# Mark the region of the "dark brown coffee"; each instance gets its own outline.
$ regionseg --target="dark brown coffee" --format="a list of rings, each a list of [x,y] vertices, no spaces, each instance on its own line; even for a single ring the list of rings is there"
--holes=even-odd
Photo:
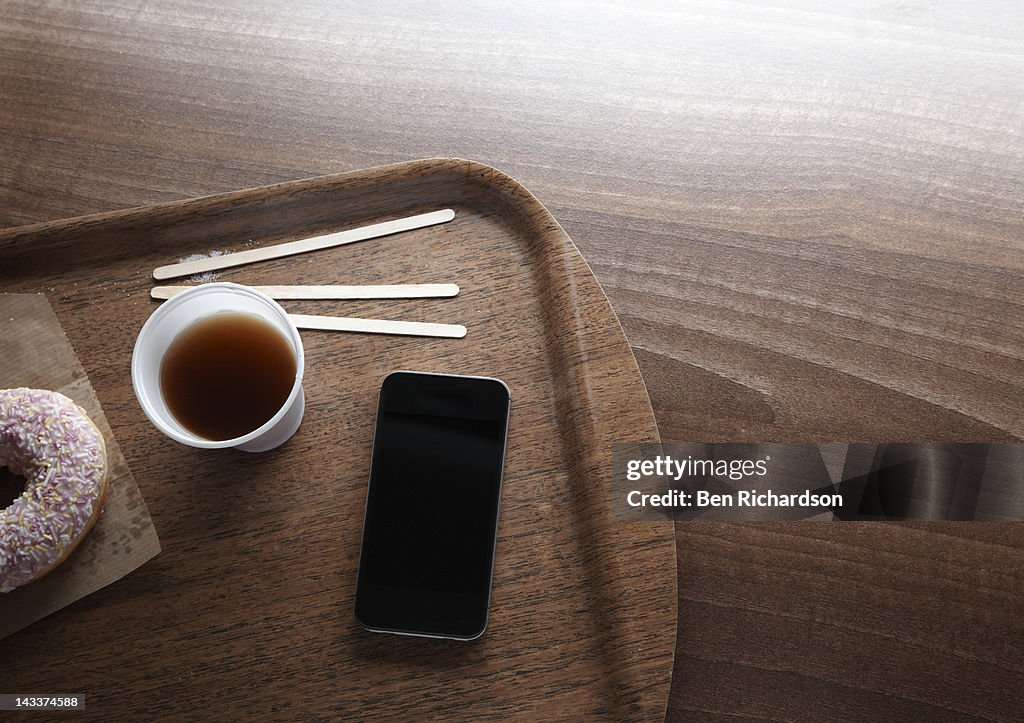
[[[236,438],[257,429],[281,409],[288,397],[295,381],[296,369],[295,357],[288,340],[271,324],[257,317],[240,313],[223,313],[198,321],[175,338],[163,358],[160,370],[161,392],[170,411],[180,424],[193,434],[214,441]]]

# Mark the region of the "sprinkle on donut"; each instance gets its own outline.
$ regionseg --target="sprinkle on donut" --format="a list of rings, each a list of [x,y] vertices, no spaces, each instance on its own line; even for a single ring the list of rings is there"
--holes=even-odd
[[[45,390],[21,388],[0,391],[0,466],[26,478],[25,492],[0,513],[0,592],[8,592],[47,573],[66,558],[92,526],[102,507],[106,493],[106,452],[102,436],[90,419],[73,401],[58,393]]]

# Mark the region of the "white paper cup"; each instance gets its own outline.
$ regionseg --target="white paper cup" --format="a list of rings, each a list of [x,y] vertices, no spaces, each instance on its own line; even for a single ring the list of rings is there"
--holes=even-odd
[[[146,415],[157,428],[172,439],[190,446],[207,449],[234,448],[249,452],[262,452],[278,447],[289,439],[300,427],[304,411],[304,396],[302,386],[304,366],[304,352],[298,330],[282,307],[265,294],[238,284],[224,282],[201,285],[181,293],[164,302],[150,317],[140,331],[134,349],[131,368],[134,391]],[[226,440],[214,441],[195,435],[178,422],[168,408],[162,393],[160,381],[160,367],[165,353],[178,335],[200,320],[225,312],[243,313],[259,317],[281,332],[290,345],[295,356],[296,374],[289,396],[277,413],[261,426],[242,436]]]

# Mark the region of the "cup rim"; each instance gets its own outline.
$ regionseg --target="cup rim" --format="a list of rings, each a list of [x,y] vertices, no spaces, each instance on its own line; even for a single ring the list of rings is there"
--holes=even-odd
[[[298,329],[285,310],[271,297],[253,288],[232,282],[213,282],[192,287],[163,302],[149,317],[139,332],[133,349],[131,373],[134,392],[147,418],[163,433],[174,440],[192,447],[207,449],[231,448],[246,444],[262,436],[273,428],[284,417],[301,393],[304,373],[304,349]],[[140,351],[149,331],[175,308],[194,296],[225,290],[238,294],[247,295],[259,300],[284,321],[296,351],[296,374],[290,393],[277,412],[259,427],[241,436],[223,440],[209,440],[190,433],[184,434],[169,425],[154,411],[150,397],[142,381],[141,356]]]

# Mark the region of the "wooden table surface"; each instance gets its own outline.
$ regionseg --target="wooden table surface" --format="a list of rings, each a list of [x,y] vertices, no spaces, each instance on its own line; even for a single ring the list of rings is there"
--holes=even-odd
[[[788,440],[1020,440],[1024,430],[1024,12],[1015,3],[892,2],[653,3],[418,3],[111,1],[49,3],[0,1],[0,228],[432,156],[457,156],[489,163],[517,177],[545,203],[586,256],[619,316],[644,374],[664,439],[715,441]],[[1020,719],[1024,701],[1024,525],[1020,524],[678,524],[679,626],[669,719]]]

